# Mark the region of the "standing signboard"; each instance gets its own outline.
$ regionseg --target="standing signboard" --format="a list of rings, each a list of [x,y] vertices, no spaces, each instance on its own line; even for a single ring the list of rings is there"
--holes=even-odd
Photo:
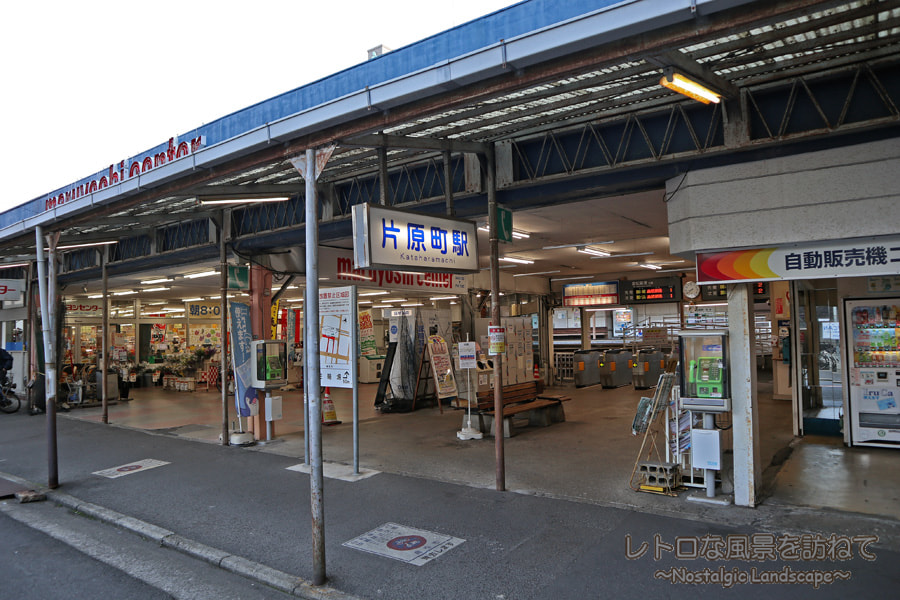
[[[452,363],[447,344],[443,337],[436,335],[432,335],[428,337],[428,347],[432,371],[436,384],[436,393],[440,399],[451,397],[457,396],[457,388],[453,372]]]
[[[354,291],[353,287],[321,289],[319,293],[320,343],[320,385],[326,387],[353,388],[357,347]]]
[[[363,356],[373,356],[377,354],[377,347],[374,329],[374,325],[371,311],[367,310],[359,311],[358,319],[359,323],[359,336],[360,354]]]

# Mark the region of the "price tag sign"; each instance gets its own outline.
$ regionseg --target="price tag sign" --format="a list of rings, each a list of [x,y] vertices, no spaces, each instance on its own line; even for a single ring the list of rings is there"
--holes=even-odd
[[[497,355],[505,353],[506,349],[505,336],[505,328],[497,326],[488,326],[489,340],[489,355]]]
[[[473,342],[459,342],[459,353],[460,369],[473,369],[477,367],[476,352],[476,342],[472,341]]]

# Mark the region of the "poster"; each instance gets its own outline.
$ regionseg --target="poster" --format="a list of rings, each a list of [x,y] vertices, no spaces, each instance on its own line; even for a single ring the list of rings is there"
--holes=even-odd
[[[439,398],[455,397],[457,394],[457,389],[455,379],[453,373],[452,362],[449,351],[448,346],[443,337],[436,335],[430,335],[428,338],[428,347],[432,371],[436,382],[436,392]]]
[[[161,343],[165,341],[166,324],[152,324],[150,333],[151,337],[151,343]]]
[[[232,325],[231,330],[232,363],[235,375],[235,396],[236,408],[239,416],[246,417],[258,414],[258,403],[256,389],[249,386],[252,375],[253,363],[250,352],[250,345],[252,338],[250,319],[250,305],[239,303],[231,303],[230,308]]]
[[[477,368],[477,344],[474,342],[460,342],[458,346],[459,350],[459,361],[461,369],[472,369]]]
[[[489,355],[495,355],[504,354],[506,351],[505,328],[497,326],[488,326],[489,338]]]
[[[377,354],[377,347],[374,329],[374,325],[371,311],[365,310],[359,312],[358,316],[359,326],[359,335],[360,355],[365,356],[373,356]]]

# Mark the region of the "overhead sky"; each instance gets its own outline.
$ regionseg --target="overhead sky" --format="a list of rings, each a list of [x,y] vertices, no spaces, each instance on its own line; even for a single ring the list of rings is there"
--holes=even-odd
[[[366,50],[381,44],[395,49],[517,2],[510,0],[454,0],[445,4],[408,0],[314,2],[309,0],[254,0],[248,3],[201,0],[126,2],[119,0],[35,0],[27,2],[5,2],[0,10],[4,31],[0,39],[0,76],[4,142],[0,147],[0,211],[20,205],[222,116],[366,60]]]

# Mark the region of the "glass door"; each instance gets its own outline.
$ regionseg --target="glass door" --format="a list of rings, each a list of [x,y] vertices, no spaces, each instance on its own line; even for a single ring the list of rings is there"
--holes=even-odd
[[[839,311],[835,283],[826,279],[813,282],[797,282],[797,324],[799,336],[799,360],[800,396],[803,434],[832,435],[842,435],[844,408],[840,345]],[[813,287],[813,283],[832,287]]]

